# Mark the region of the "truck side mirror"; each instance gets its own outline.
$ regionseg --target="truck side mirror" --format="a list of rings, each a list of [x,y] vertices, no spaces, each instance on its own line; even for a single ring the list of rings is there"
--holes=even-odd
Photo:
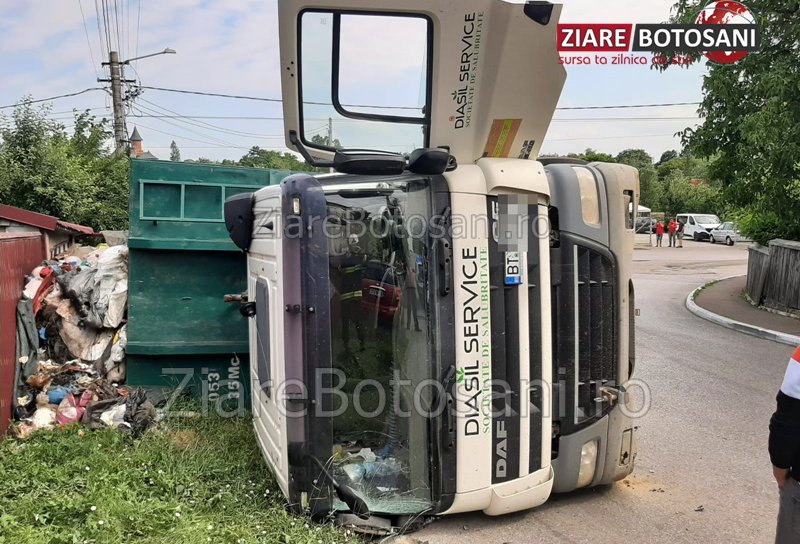
[[[225,202],[224,207],[225,223],[230,236],[235,245],[244,251],[248,250],[252,240],[253,224],[253,213],[254,193],[242,193],[228,198]]]

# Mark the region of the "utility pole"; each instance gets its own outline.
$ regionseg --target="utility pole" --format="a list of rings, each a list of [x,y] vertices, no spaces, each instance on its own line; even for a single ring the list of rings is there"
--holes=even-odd
[[[117,51],[110,51],[110,64],[111,84],[113,108],[114,120],[114,133],[117,153],[122,153],[127,146],[127,136],[125,133],[125,125],[123,105],[122,100],[121,77],[121,70],[119,60],[119,56]]]
[[[164,54],[176,54],[175,50],[167,48],[162,51],[129,59],[124,61],[120,61],[118,51],[109,51],[109,63],[101,63],[110,67],[110,79],[98,79],[98,82],[111,83],[111,89],[114,120],[113,124],[114,130],[115,148],[116,154],[123,153],[128,147],[128,138],[125,127],[125,118],[122,93],[122,83],[135,83],[136,79],[122,79],[122,66],[133,61]]]
[[[125,123],[123,102],[122,95],[122,82],[121,63],[119,59],[119,55],[117,51],[109,51],[109,63],[103,63],[103,65],[108,65],[110,69],[110,79],[98,79],[99,82],[106,82],[111,84],[111,89],[114,119],[113,122],[115,146],[115,150],[117,154],[123,153],[127,149],[128,139],[125,129]]]
[[[327,143],[328,147],[333,147],[333,134],[332,119],[333,118],[329,117],[328,122],[328,126]],[[335,171],[333,167],[329,168],[329,173],[334,173]]]

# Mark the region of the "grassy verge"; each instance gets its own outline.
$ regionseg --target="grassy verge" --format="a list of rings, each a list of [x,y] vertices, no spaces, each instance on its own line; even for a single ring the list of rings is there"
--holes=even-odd
[[[6,440],[0,444],[0,543],[26,544],[31,543],[193,543],[336,543],[356,540],[331,526],[319,526],[285,512],[282,496],[256,445],[250,420],[207,419],[168,420],[135,441],[117,430],[91,432],[75,426],[36,433],[26,441]]]
[[[716,279],[715,279],[703,285],[694,291],[693,295],[692,300],[695,300],[699,298],[699,297],[705,289],[709,288],[716,284],[722,280]]]

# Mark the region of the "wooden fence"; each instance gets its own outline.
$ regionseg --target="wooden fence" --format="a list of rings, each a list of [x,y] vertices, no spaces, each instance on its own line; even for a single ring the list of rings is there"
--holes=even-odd
[[[783,312],[800,313],[800,242],[775,239],[770,242],[768,248],[753,246],[749,250],[747,285],[747,293],[753,302]]]

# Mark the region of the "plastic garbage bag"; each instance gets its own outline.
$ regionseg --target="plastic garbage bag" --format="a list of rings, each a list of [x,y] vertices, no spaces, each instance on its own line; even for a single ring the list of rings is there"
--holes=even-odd
[[[71,301],[78,315],[82,319],[87,319],[91,308],[92,294],[94,289],[96,270],[88,268],[77,270],[72,270],[59,276],[57,281],[61,288],[62,295]]]
[[[65,386],[56,386],[50,388],[47,392],[48,398],[48,402],[51,404],[60,405],[65,398],[70,394],[70,388]]]
[[[92,399],[92,393],[88,391],[84,391],[80,396],[71,394],[66,395],[58,407],[56,414],[56,422],[60,425],[64,425],[80,421],[86,407]]]
[[[73,357],[92,362],[99,360],[104,356],[115,334],[114,330],[98,329],[87,325],[81,326],[81,321],[69,301],[62,300],[58,308],[57,313],[62,319],[59,333],[64,343]]]
[[[122,426],[128,426],[125,420],[126,410],[126,404],[118,404],[100,414],[100,420],[107,426],[116,428]]]
[[[126,376],[126,371],[125,350],[127,343],[126,325],[123,325],[117,332],[113,339],[109,357],[104,362],[101,370],[108,381],[113,382],[123,382]]]
[[[143,389],[138,389],[130,394],[126,402],[127,408],[124,417],[126,423],[130,426],[133,437],[138,438],[152,423],[155,419],[156,415],[156,411],[154,405],[146,399],[146,393]]]
[[[116,397],[89,402],[80,421],[85,426],[91,429],[99,429],[107,426],[102,417],[104,413],[120,405],[124,407],[126,399],[123,397]]]
[[[127,325],[123,325],[117,332],[114,338],[111,350],[110,359],[113,363],[119,363],[125,360],[125,350],[127,346],[127,333],[126,329]]]
[[[114,246],[103,252],[98,261],[87,321],[91,325],[97,328],[118,328],[124,318],[126,309],[128,289],[127,283],[128,277],[128,246]]]
[[[56,406],[48,404],[47,394],[41,393],[36,398],[37,408],[31,419],[32,430],[45,429],[51,428],[55,425],[56,419]]]

